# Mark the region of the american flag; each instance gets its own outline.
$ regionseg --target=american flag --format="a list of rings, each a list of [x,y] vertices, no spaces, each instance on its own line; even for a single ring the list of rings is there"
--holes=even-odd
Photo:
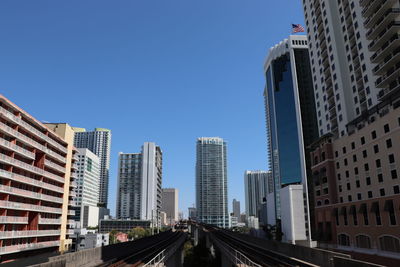
[[[294,33],[305,32],[305,31],[304,27],[299,24],[292,24],[292,33]]]

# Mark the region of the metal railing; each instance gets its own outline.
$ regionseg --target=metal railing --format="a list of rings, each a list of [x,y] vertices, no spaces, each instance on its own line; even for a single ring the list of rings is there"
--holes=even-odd
[[[22,203],[18,202],[14,202],[2,200],[0,200],[0,207],[3,208],[15,209],[22,210],[31,210],[40,212],[53,213],[61,214],[62,213],[62,209],[60,208],[55,208],[46,206],[42,206],[31,204]]]
[[[20,231],[0,231],[0,239],[13,238],[31,237],[40,236],[60,235],[60,230],[24,230]]]
[[[61,218],[56,219],[54,218],[44,218],[40,217],[39,220],[39,224],[61,224]]]
[[[27,224],[28,222],[28,217],[14,216],[0,216],[0,223],[9,224],[7,223],[14,224]]]
[[[63,203],[63,198],[52,196],[35,192],[21,189],[14,187],[7,186],[3,185],[0,184],[0,191],[2,191],[6,193],[10,193],[16,195],[24,196],[25,197],[32,198],[49,201],[60,203]]]
[[[15,152],[31,159],[35,159],[35,154],[19,146],[8,141],[4,139],[0,139],[0,145],[1,145]]]
[[[47,247],[59,246],[60,245],[60,241],[46,241],[48,242],[33,243],[29,243],[14,245],[10,246],[0,247],[0,255],[5,254],[27,250],[34,249],[42,248]]]
[[[12,180],[35,186],[45,188],[49,190],[55,191],[59,193],[63,193],[64,192],[64,188],[63,187],[59,187],[54,185],[39,181],[40,180],[33,179],[29,177],[9,172],[4,170],[0,170],[0,177],[4,177]]]
[[[66,169],[65,171],[65,167],[63,167],[46,159],[44,162],[46,166],[47,165],[49,167],[59,171],[63,173],[65,173]]]

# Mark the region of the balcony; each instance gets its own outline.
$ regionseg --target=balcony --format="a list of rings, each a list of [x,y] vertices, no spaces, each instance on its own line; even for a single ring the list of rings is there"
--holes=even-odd
[[[47,176],[45,177],[58,181],[56,182],[64,183],[64,178],[57,176],[37,167],[31,165],[8,156],[3,154],[0,154],[0,162],[5,162],[3,163],[9,164],[30,172],[43,176]]]
[[[74,153],[72,157],[72,158],[74,161],[78,161],[79,160],[78,153]]]
[[[23,231],[0,231],[0,239],[19,238],[33,237],[44,236],[49,236],[60,235],[61,230],[25,230],[27,231],[21,230]]]
[[[75,225],[76,221],[71,219],[68,219],[67,222],[68,225]]]
[[[44,218],[40,217],[39,220],[39,224],[54,224],[58,225],[61,224],[61,218],[56,219],[52,218]]]
[[[11,194],[24,197],[43,200],[59,203],[61,204],[63,203],[63,199],[58,197],[48,195],[26,190],[20,189],[19,188],[2,185],[0,183],[0,192]]]
[[[75,188],[78,186],[76,182],[75,181],[71,181],[70,183],[70,187]]]
[[[60,193],[64,193],[64,191],[63,187],[59,187],[54,185],[42,182],[31,178],[13,173],[3,170],[0,169],[0,177],[2,177],[19,182],[32,185],[54,191]]]
[[[382,31],[379,34],[374,40],[368,47],[372,50],[376,50],[379,46],[384,46],[385,44],[385,42],[387,42],[390,40],[392,40],[392,37],[397,34],[400,29],[400,22],[395,21],[388,24],[386,28]]]
[[[387,56],[391,54],[393,50],[394,50],[400,46],[400,34],[396,34],[392,36],[391,39],[381,46],[379,50],[378,50],[372,55],[371,60],[374,63],[378,63],[382,60]]]
[[[60,246],[60,241],[58,240],[56,241],[51,241],[36,243],[29,243],[14,245],[10,246],[0,247],[0,255],[8,254],[18,252],[29,250],[38,249],[49,247],[56,247]]]
[[[28,224],[28,217],[14,216],[0,216],[0,224]]]
[[[48,160],[45,160],[44,162],[47,167],[52,168],[52,169],[60,172],[65,173],[65,167],[63,167],[59,165]]]
[[[364,23],[364,25],[368,28],[369,28],[371,24],[376,23],[377,18],[381,17],[382,16],[385,9],[390,7],[393,6],[393,5],[396,0],[382,0],[378,1],[372,1],[370,5],[365,6],[362,11],[362,15],[364,18],[368,18]]]
[[[8,141],[4,139],[0,139],[0,146],[7,149],[12,151],[24,157],[26,157],[32,160],[36,159],[35,158],[35,154],[19,146]]]
[[[74,207],[78,206],[76,201],[74,200],[70,200],[68,203],[68,205]]]
[[[388,86],[391,82],[399,77],[400,73],[400,62],[397,64],[390,70],[384,75],[377,79],[375,83],[376,87],[380,88],[384,88]]]
[[[69,235],[74,235],[75,233],[74,234],[74,229],[67,229],[66,234]]]
[[[0,200],[0,208],[11,209],[21,210],[25,211],[26,210],[30,210],[38,212],[53,213],[59,214],[63,213],[61,208],[56,208],[45,206],[41,206],[32,204],[28,204],[19,202],[14,202],[10,201]]]
[[[386,28],[388,24],[394,20],[400,13],[400,8],[389,8],[385,13],[379,20],[372,28],[368,30],[367,34],[365,35],[368,37],[366,38],[371,40],[377,37],[382,30]]]
[[[1,107],[0,108],[0,113],[2,114],[13,122],[19,125],[27,131],[35,135],[39,138],[44,140],[51,145],[59,150],[64,153],[67,153],[67,148],[57,142],[39,130],[32,126],[31,125],[7,110]]]
[[[398,48],[391,54],[384,59],[382,63],[378,65],[373,69],[373,73],[376,75],[381,75],[385,73],[391,67],[400,59],[400,46],[399,48]]]
[[[68,210],[67,216],[68,215],[75,216],[75,210]]]
[[[46,147],[42,145],[30,138],[23,134],[8,126],[2,122],[0,122],[0,130],[9,135],[30,146],[40,150],[42,151],[46,151],[47,149]]]

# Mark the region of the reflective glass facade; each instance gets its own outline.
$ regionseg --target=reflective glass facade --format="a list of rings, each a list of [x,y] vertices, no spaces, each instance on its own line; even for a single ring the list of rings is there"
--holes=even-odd
[[[266,70],[266,84],[265,97],[270,165],[274,179],[274,185],[276,205],[276,213],[278,220],[280,217],[280,204],[279,189],[284,185],[296,183],[301,183],[307,179],[303,170],[302,164],[305,163],[305,168],[309,169],[309,154],[306,147],[314,140],[318,137],[318,130],[316,121],[313,88],[307,49],[293,49],[291,52],[295,62],[291,62],[291,54],[289,51],[282,55],[273,59]]]

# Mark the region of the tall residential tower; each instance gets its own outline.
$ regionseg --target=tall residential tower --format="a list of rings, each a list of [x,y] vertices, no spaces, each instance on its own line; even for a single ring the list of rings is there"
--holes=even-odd
[[[226,143],[222,138],[216,137],[202,137],[197,139],[196,166],[196,196],[197,220],[200,222],[213,225],[224,228],[229,227],[229,221],[227,187],[227,154]]]
[[[118,184],[117,201],[117,218],[125,218],[145,220],[154,220],[161,211],[162,199],[162,152],[159,146],[156,146],[155,143],[147,142],[142,146],[142,153],[119,153]]]

